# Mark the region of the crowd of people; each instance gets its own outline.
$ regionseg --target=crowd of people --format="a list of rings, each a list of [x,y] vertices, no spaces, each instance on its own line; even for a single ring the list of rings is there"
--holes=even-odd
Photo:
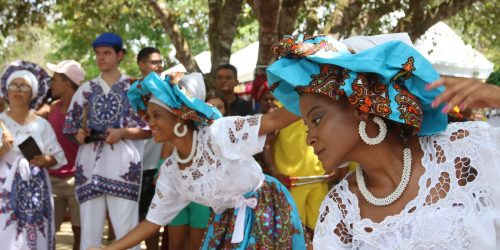
[[[250,102],[234,92],[238,82],[236,67],[230,64],[218,65],[213,78],[213,89],[208,89],[201,73],[164,73],[164,61],[159,50],[152,47],[141,48],[136,63],[142,75],[134,79],[125,75],[118,68],[126,52],[121,36],[104,32],[91,43],[100,75],[87,78],[80,64],[72,59],[46,65],[52,77],[40,66],[26,60],[9,63],[0,80],[4,111],[0,115],[0,239],[8,249],[55,249],[55,233],[68,215],[74,236],[73,249],[138,249],[143,240],[149,249],[379,249],[498,249],[500,245],[500,191],[496,182],[500,176],[500,129],[483,122],[468,121],[460,114],[467,110],[500,106],[500,87],[472,79],[440,77],[429,62],[414,48],[405,34],[352,38],[340,42],[328,36],[287,35],[272,48],[278,59],[267,68],[257,68]],[[108,219],[117,239],[108,246],[101,246],[104,224]]]

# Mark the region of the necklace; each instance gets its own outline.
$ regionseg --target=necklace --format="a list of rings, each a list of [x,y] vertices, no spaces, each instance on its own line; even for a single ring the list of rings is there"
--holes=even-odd
[[[177,162],[182,164],[189,163],[193,158],[195,154],[196,149],[197,137],[197,131],[195,130],[194,129],[193,134],[192,145],[190,154],[184,159],[181,159],[181,158],[178,153],[176,148],[175,148],[173,153],[175,156],[177,160]]]
[[[387,196],[382,198],[378,198],[373,195],[367,188],[364,179],[363,172],[359,166],[356,170],[356,177],[359,189],[366,201],[373,205],[378,206],[386,206],[391,204],[397,200],[401,196],[408,184],[411,171],[411,165],[412,161],[410,148],[404,148],[403,153],[404,153],[403,166],[403,171],[401,180],[394,192]]]

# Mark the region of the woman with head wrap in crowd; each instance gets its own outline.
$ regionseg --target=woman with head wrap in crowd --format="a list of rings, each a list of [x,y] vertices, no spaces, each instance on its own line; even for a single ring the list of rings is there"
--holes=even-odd
[[[156,142],[171,141],[175,146],[174,152],[162,165],[155,196],[150,207],[146,220],[121,239],[110,245],[105,249],[124,249],[134,245],[158,230],[161,225],[168,224],[180,210],[192,201],[212,208],[213,211],[201,249],[262,249],[306,249],[306,243],[296,207],[287,189],[275,179],[264,175],[252,156],[263,149],[266,133],[285,127],[299,118],[284,109],[277,110],[268,114],[243,117],[222,117],[215,107],[207,105],[202,98],[205,88],[201,75],[194,73],[189,75],[174,74],[163,79],[155,74],[150,74],[144,79],[135,83],[129,91],[129,100],[140,113],[147,111],[150,127]]]
[[[2,137],[2,145],[0,149],[0,242],[2,242],[2,249],[55,249],[55,238],[51,188],[47,168],[54,169],[66,164],[66,159],[63,151],[55,139],[55,134],[51,126],[45,119],[35,115],[33,111],[41,104],[48,89],[49,77],[45,71],[37,65],[29,62],[21,61],[15,61],[9,65],[1,78],[1,91],[9,105],[9,109],[0,114],[0,121],[3,132]],[[28,138],[32,138],[42,154],[36,154],[32,147],[24,147],[20,145]],[[35,154],[31,160],[29,154]]]
[[[316,249],[498,249],[500,245],[500,226],[496,222],[500,217],[500,187],[497,183],[500,176],[500,130],[493,128],[482,122],[460,122],[448,124],[445,106],[432,101],[443,93],[443,87],[429,85],[440,77],[429,62],[412,47],[399,41],[388,42],[352,55],[346,46],[327,36],[310,37],[299,35],[294,37],[285,37],[273,50],[281,58],[268,68],[269,83],[274,95],[291,111],[303,118],[308,128],[307,142],[311,145],[327,170],[334,169],[346,162],[357,162],[359,166],[356,171],[339,182],[329,193],[322,204],[313,242]]]

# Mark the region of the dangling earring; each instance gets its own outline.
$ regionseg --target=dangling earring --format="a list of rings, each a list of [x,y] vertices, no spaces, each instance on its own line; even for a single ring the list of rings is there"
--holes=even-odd
[[[385,137],[387,133],[387,127],[385,123],[382,119],[377,116],[374,116],[373,120],[379,127],[379,134],[375,137],[371,138],[367,135],[366,130],[366,122],[364,121],[360,121],[359,126],[359,134],[361,138],[366,144],[371,145],[375,145],[381,143]]]
[[[188,131],[187,126],[184,124],[182,128],[182,130],[180,133],[179,128],[181,125],[181,123],[179,122],[175,124],[174,129],[174,134],[178,137],[182,137],[186,135]]]

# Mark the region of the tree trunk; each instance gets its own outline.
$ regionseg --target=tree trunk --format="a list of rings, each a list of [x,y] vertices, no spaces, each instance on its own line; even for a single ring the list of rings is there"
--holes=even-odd
[[[305,0],[283,0],[281,4],[281,9],[279,14],[278,33],[278,40],[285,35],[291,35],[296,28],[297,19],[298,19],[299,10],[304,4]]]
[[[201,72],[201,71],[194,58],[192,54],[188,44],[180,30],[178,25],[172,17],[171,12],[167,9],[162,9],[156,0],[148,0],[148,2],[153,9],[157,16],[160,20],[162,25],[170,39],[176,50],[176,57],[184,66],[188,72],[195,72],[193,71]]]
[[[297,22],[300,7],[304,5],[305,0],[248,0],[249,3],[255,13],[259,23],[259,53],[257,61],[257,65],[270,65],[275,59],[275,55],[272,53],[271,48],[283,35],[292,34],[296,27],[296,20]]]
[[[337,39],[350,36],[352,32],[357,19],[363,8],[363,0],[339,0],[332,15],[326,23],[324,28],[323,33],[328,34],[333,34]]]
[[[215,69],[222,63],[228,63],[231,55],[231,48],[236,32],[237,27],[243,4],[243,0],[228,0],[224,1],[216,0],[208,0],[209,10],[209,26],[208,31],[209,43],[211,54],[211,60],[212,66],[211,73],[213,74]]]
[[[251,5],[256,15],[259,22],[259,53],[257,61],[257,65],[269,65],[274,60],[274,56],[271,51],[272,45],[277,41],[278,37],[278,30],[281,2],[280,0],[253,0]]]

